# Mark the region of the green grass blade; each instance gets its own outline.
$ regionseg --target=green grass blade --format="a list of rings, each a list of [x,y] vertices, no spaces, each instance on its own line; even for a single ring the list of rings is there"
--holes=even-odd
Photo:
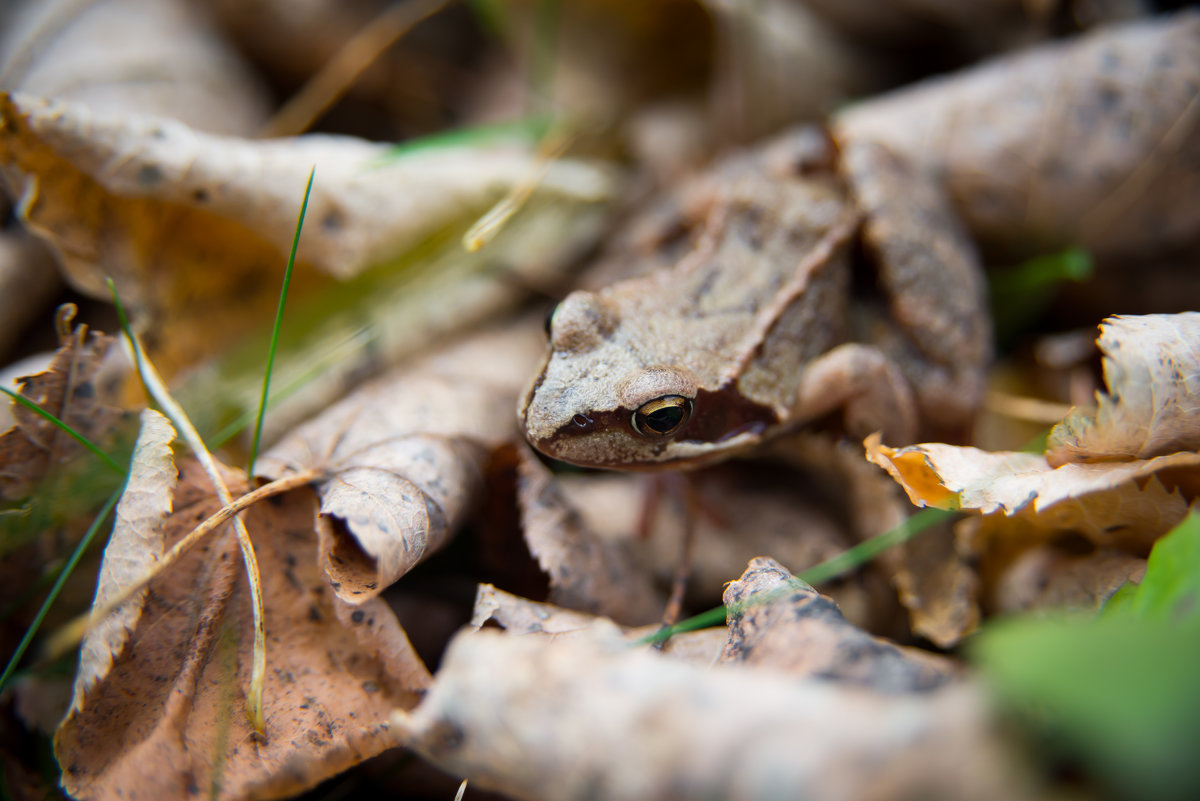
[[[93,539],[121,496],[123,490],[123,486],[112,494],[77,545],[26,631],[0,677],[0,693],[4,690],[16,667],[32,642],[52,604],[56,601],[65,584]]]
[[[9,396],[16,402],[22,405],[51,422],[97,456],[106,465],[122,476],[127,472],[114,459],[84,436],[58,417],[17,393],[5,387],[0,387],[0,391]]]
[[[261,396],[248,461],[247,476],[252,477],[259,450],[264,419],[268,401],[270,382],[276,356],[284,309],[292,277],[296,254],[310,197],[315,171],[315,164],[309,174],[294,234],[292,246],[287,262],[276,315],[270,340]]]

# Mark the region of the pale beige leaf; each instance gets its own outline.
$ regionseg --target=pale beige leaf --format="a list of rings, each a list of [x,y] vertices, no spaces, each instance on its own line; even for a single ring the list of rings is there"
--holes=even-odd
[[[1046,531],[1073,530],[1101,545],[1119,544],[1143,549],[1182,518],[1196,487],[1200,485],[1200,453],[1179,453],[1138,461],[1083,464],[1074,462],[1053,469],[1043,455],[1008,452],[991,453],[974,448],[931,443],[895,449],[880,445],[877,437],[867,438],[867,458],[887,470],[917,505],[976,511],[986,514],[1022,515]]]
[[[813,679],[799,680],[770,671],[736,666],[703,667],[662,658],[650,649],[631,649],[615,631],[600,629],[568,638],[511,635],[488,630],[461,634],[452,641],[432,689],[414,713],[394,715],[393,724],[413,748],[447,772],[467,778],[472,785],[528,800],[752,799],[945,798],[1001,799],[1042,797],[1028,770],[1000,743],[979,687],[961,684],[917,695],[890,696]]]
[[[352,607],[335,599],[317,560],[317,539],[312,530],[315,497],[305,488],[250,508],[245,519],[257,552],[265,602],[268,649],[264,700],[265,736],[255,734],[243,709],[249,687],[253,636],[248,590],[236,541],[227,528],[194,548],[149,585],[147,605],[114,669],[93,690],[83,709],[68,715],[55,736],[56,755],[63,769],[63,786],[72,797],[90,801],[125,798],[171,799],[192,797],[197,789],[214,799],[258,799],[291,796],[395,744],[386,719],[392,708],[412,708],[431,679],[387,604],[377,599]],[[165,526],[168,546],[217,509],[202,471],[191,460],[182,462],[174,509]],[[227,478],[236,491],[245,480],[232,472]]]
[[[545,344],[536,322],[528,317],[503,329],[489,329],[417,363],[368,384],[287,435],[259,461],[260,474],[273,478],[310,468],[324,468],[330,479],[320,483],[322,558],[339,598],[355,604],[374,596],[446,542],[468,514],[480,487],[481,473],[489,451],[515,435],[515,399]]]
[[[1145,258],[1145,252],[1194,241],[1200,222],[1200,171],[1196,170],[1200,119],[1200,15],[1193,10],[1100,29],[1070,41],[1041,45],[849,107],[834,118],[839,137],[880,141],[898,154],[942,176],[960,214],[976,237],[1008,253],[1036,255],[1067,246],[1085,247],[1097,257]]]
[[[639,562],[630,540],[599,536],[564,492],[564,487],[528,449],[522,448],[519,453],[518,472],[518,502],[521,508],[523,536],[538,564],[549,577],[551,589],[550,600],[557,605],[608,617],[622,624],[637,625],[660,619],[666,604],[666,596],[655,588],[651,572]]]
[[[596,616],[547,603],[537,602],[508,593],[489,584],[482,584],[478,587],[470,626],[477,630],[487,625],[497,625],[514,635],[571,636],[588,636],[598,620]],[[726,642],[726,629],[715,627],[676,634],[663,644],[660,652],[663,656],[708,667],[716,662]],[[626,641],[632,644],[659,631],[662,623],[622,630]]]
[[[450,332],[524,296],[506,277],[509,268],[535,282],[541,273],[553,273],[596,236],[616,181],[613,172],[596,163],[562,158],[542,169],[530,145],[431,147],[388,159],[389,146],[348,137],[314,135],[274,141],[207,135],[168,118],[96,113],[81,105],[16,95],[0,98],[0,161],[7,181],[22,198],[17,211],[30,228],[51,245],[72,285],[85,293],[108,298],[105,278],[112,275],[123,298],[156,333],[155,361],[168,374],[215,351],[238,344],[272,317],[309,170],[317,170],[290,291],[291,305],[328,337],[309,346],[323,350],[362,335],[364,325],[393,352],[396,328]],[[469,259],[455,237],[514,186],[539,178],[533,197],[494,246]],[[341,306],[329,309],[332,286],[354,276],[360,299],[350,320],[329,319],[346,311],[352,291],[335,295]],[[454,294],[444,304],[412,286],[418,279],[436,288],[440,271],[448,271],[456,281],[440,290]],[[358,354],[357,370],[374,367]],[[422,299],[418,306],[403,303],[413,295]]]
[[[1104,357],[1103,366],[1107,393],[1097,392],[1097,408],[1094,413],[1075,410],[1051,431],[1046,455],[1049,463],[1056,466],[1069,462],[1118,461],[1149,458],[1181,451],[1200,451],[1200,311],[1168,315],[1114,316],[1101,323],[1098,345]]]
[[[39,0],[25,3],[5,31],[0,47],[0,88],[84,104],[95,111],[114,113],[153,113],[178,120],[200,130],[229,134],[252,134],[264,121],[268,107],[267,92],[246,62],[212,29],[203,13],[184,0]]]
[[[119,594],[130,584],[138,582],[156,563],[164,551],[164,524],[171,511],[177,477],[171,446],[176,434],[169,421],[157,411],[146,409],[141,416],[142,426],[132,457],[124,491],[116,508],[114,528],[105,550],[93,606],[101,606]],[[106,677],[115,660],[120,657],[141,616],[147,595],[143,589],[95,625],[82,641],[71,709],[73,714],[82,710],[93,687]]]
[[[868,688],[883,693],[905,693],[931,690],[957,677],[959,671],[951,660],[914,648],[905,648],[872,636],[846,621],[831,598],[821,595],[810,586],[793,578],[778,562],[764,556],[751,561],[743,575],[727,587],[723,600],[729,610],[729,637],[719,662],[769,668],[800,677],[815,678]]]

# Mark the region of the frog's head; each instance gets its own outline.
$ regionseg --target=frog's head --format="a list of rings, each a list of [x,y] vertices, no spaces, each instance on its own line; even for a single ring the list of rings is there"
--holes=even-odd
[[[582,466],[621,469],[644,469],[690,467],[724,458],[729,451],[752,444],[775,416],[763,408],[755,419],[734,419],[728,412],[728,392],[705,389],[667,331],[659,330],[653,315],[617,313],[604,293],[574,292],[559,304],[548,323],[550,347],[546,362],[524,397],[519,416],[530,444],[548,456]]]

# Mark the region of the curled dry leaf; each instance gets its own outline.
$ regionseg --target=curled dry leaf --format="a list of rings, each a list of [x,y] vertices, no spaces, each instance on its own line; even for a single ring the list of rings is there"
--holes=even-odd
[[[122,413],[117,409],[104,403],[105,392],[103,388],[105,360],[113,341],[111,337],[79,326],[65,339],[47,371],[20,380],[20,392],[24,397],[53,414],[83,436],[102,446],[107,444]],[[60,468],[78,457],[84,447],[53,423],[23,406],[14,403],[12,409],[15,425],[0,436],[0,499],[13,500],[27,497],[52,468]]]
[[[1138,460],[1183,451],[1200,451],[1200,311],[1169,315],[1113,316],[1101,323],[1098,345],[1103,355],[1104,380],[1109,392],[1097,394],[1097,408],[1094,413],[1075,410],[1051,431],[1046,456],[1049,463],[1056,467],[1069,462],[1084,462]]]
[[[184,0],[96,0],[82,4],[76,0],[44,0],[24,3],[7,28],[0,50],[0,88],[80,103],[100,113],[152,113],[179,120],[195,128],[221,134],[252,134],[266,117],[268,102],[266,92],[246,62],[215,33],[201,12]]]
[[[488,329],[429,358],[370,383],[287,435],[259,461],[259,473],[272,478],[317,467],[326,470],[329,478],[319,484],[321,559],[339,599],[357,604],[375,596],[445,542],[465,518],[478,493],[482,469],[490,449],[515,436],[515,397],[545,344],[535,322],[527,317],[503,329]]]
[[[1181,520],[1191,499],[1176,482],[1182,480],[1194,485],[1200,464],[1199,453],[1178,453],[1142,461],[1098,464],[1069,464],[1053,469],[1040,454],[1003,452],[991,453],[974,448],[929,443],[896,449],[881,445],[874,435],[867,440],[867,458],[890,472],[917,505],[1021,517],[1049,536],[1058,531],[1075,531],[1101,546],[1116,546],[1144,553],[1156,538]]]
[[[478,631],[486,625],[502,627],[506,632],[516,635],[587,636],[597,623],[598,618],[593,615],[523,598],[501,590],[489,584],[482,584],[478,588],[470,626]],[[716,662],[726,642],[726,629],[715,627],[675,634],[661,646],[660,652],[663,656],[708,667]],[[646,626],[622,629],[626,641],[632,644],[659,631],[661,622]]]
[[[613,190],[613,176],[597,166],[562,158],[539,172],[536,156],[524,147],[434,147],[387,160],[388,146],[347,137],[318,136],[262,141],[209,135],[160,117],[95,113],[81,105],[12,94],[0,99],[0,162],[9,183],[21,197],[20,216],[53,247],[70,281],[85,293],[108,297],[104,278],[112,275],[125,301],[146,312],[148,325],[158,322],[156,362],[168,371],[232,343],[270,318],[278,298],[278,283],[308,173],[316,165],[317,172],[292,285],[293,299],[323,308],[330,303],[331,278],[344,279],[400,262],[418,248],[461,247],[452,239],[515,184],[541,176],[532,204],[556,201],[557,210],[537,216],[539,245],[530,248],[532,264],[551,270],[582,237],[589,241],[598,218],[583,233],[559,218],[582,208],[594,209]],[[470,316],[491,298],[470,286],[479,296],[444,313]],[[496,265],[489,253],[469,263],[477,270]],[[200,330],[208,336],[184,340],[186,332]],[[427,323],[440,306],[422,316]]]
[[[615,631],[602,627],[568,638],[518,636],[487,630],[461,634],[452,641],[432,689],[414,713],[394,715],[394,725],[412,748],[448,772],[468,778],[472,786],[493,789],[521,799],[741,799],[799,797],[811,799],[951,797],[988,799],[1041,797],[1026,770],[995,737],[982,695],[974,686],[960,684],[916,696],[890,696],[815,680],[798,680],[762,670],[732,666],[704,667],[662,658],[651,650],[631,649]]]
[[[766,557],[752,560],[742,577],[728,586],[723,599],[729,611],[729,637],[719,662],[780,670],[799,677],[815,678],[868,688],[881,693],[906,693],[932,690],[955,678],[958,672],[951,660],[913,648],[905,648],[872,636],[846,621],[831,598],[819,594],[810,586],[793,578],[779,563]]]
[[[228,528],[203,541],[149,585],[144,608],[112,670],[82,697],[81,706],[65,718],[54,743],[66,791],[78,799],[184,798],[200,790],[218,799],[270,798],[294,794],[394,744],[385,710],[412,707],[431,679],[386,604],[376,601],[352,608],[334,598],[315,558],[316,538],[312,531],[314,497],[305,489],[248,510],[246,522],[257,551],[265,601],[268,648],[264,703],[266,736],[258,738],[242,710],[249,685],[253,636],[248,593],[237,543]],[[184,461],[172,513],[164,523],[165,544],[169,546],[216,509],[201,469],[191,460]]]
[[[656,590],[649,570],[639,562],[630,540],[599,536],[563,493],[563,486],[527,448],[519,451],[518,502],[521,508],[523,536],[538,564],[550,579],[550,600],[557,605],[611,618],[619,623],[633,625],[659,620],[666,603],[665,596]]]
[[[840,138],[875,140],[941,176],[970,230],[987,245],[1013,254],[1035,254],[1071,246],[1084,247],[1098,257],[1145,257],[1146,252],[1194,241],[1200,224],[1200,172],[1196,168],[1200,137],[1195,134],[1200,118],[1200,14],[1189,11],[1100,30],[1066,43],[1044,45],[850,107],[835,118]]]
[[[136,582],[154,566],[164,551],[164,524],[171,509],[177,477],[171,446],[176,432],[167,419],[156,411],[148,409],[141,414],[142,426],[134,449],[124,490],[116,509],[115,524],[104,554],[93,606],[101,607],[132,583]],[[79,713],[93,687],[104,679],[124,650],[130,635],[136,629],[146,601],[146,591],[142,590],[93,626],[82,642],[70,714]]]

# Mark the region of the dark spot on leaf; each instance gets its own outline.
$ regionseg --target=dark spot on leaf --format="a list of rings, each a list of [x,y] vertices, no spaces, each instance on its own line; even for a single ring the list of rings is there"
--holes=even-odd
[[[321,227],[328,232],[334,232],[338,231],[344,227],[344,219],[342,214],[336,210],[331,210],[321,219]]]
[[[95,397],[95,388],[89,381],[76,386],[72,392],[73,397],[77,399],[89,399]]]
[[[138,183],[143,187],[149,187],[157,185],[163,181],[163,174],[160,168],[155,165],[149,164],[141,167],[138,172],[137,177]]]
[[[209,194],[207,190],[202,188],[197,188],[192,194],[193,200],[198,203],[206,203],[209,199]]]
[[[361,623],[365,617],[365,613],[361,610],[357,610],[352,613],[351,618],[352,622],[356,624]]]
[[[309,620],[313,622],[321,622],[324,616],[323,615],[318,607],[314,605],[310,605],[308,615]]]

